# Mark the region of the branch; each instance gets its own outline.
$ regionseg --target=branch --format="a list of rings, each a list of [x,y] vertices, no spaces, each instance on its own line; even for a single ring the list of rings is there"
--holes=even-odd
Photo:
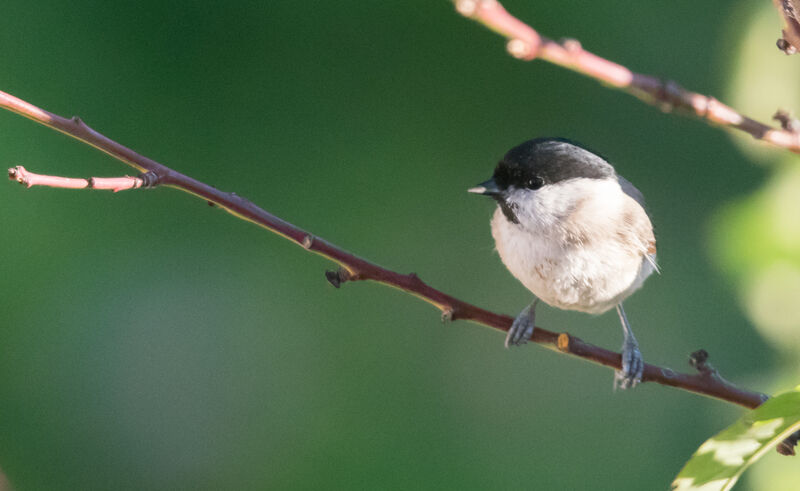
[[[79,189],[86,188],[108,190],[115,192],[130,189],[135,189],[143,187],[152,187],[156,181],[155,175],[150,173],[143,173],[136,177],[101,178],[93,177],[86,179],[69,178],[54,176],[36,174],[28,171],[22,166],[17,166],[8,170],[9,179],[15,180],[29,188],[35,186],[44,186],[58,188]]]
[[[667,112],[677,109],[694,115],[710,123],[741,130],[762,141],[800,154],[800,133],[767,125],[745,116],[714,98],[687,90],[673,81],[665,81],[653,76],[635,73],[625,67],[584,50],[577,40],[566,40],[560,43],[545,38],[530,26],[509,14],[498,0],[453,0],[458,12],[481,23],[509,40],[507,50],[513,56],[519,59],[530,61],[538,58],[572,70],[629,93],[650,104],[654,105]]]
[[[511,317],[494,313],[455,298],[428,285],[415,274],[400,274],[358,257],[271,214],[236,194],[223,192],[140,155],[95,131],[76,117],[66,119],[0,91],[0,107],[12,111],[88,144],[146,173],[149,186],[165,185],[190,193],[219,206],[238,217],[254,223],[338,264],[339,270],[326,272],[326,278],[337,288],[346,282],[371,280],[398,288],[430,303],[442,312],[442,320],[468,320],[507,332],[512,322]],[[714,372],[700,370],[698,374],[683,374],[664,367],[646,364],[641,382],[654,382],[751,408],[759,405],[767,398],[763,394],[738,388],[725,381]],[[621,354],[592,345],[566,333],[557,333],[536,327],[531,341],[612,369],[621,369]],[[17,168],[9,171],[10,175],[14,174]],[[52,176],[46,176],[52,179],[62,179]]]

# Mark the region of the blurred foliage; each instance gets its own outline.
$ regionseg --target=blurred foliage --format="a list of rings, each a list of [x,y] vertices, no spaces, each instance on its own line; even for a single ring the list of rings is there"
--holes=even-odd
[[[732,425],[719,433],[702,444],[680,472],[673,483],[673,490],[678,491],[719,491],[732,489],[744,470],[757,461],[800,427],[800,392],[798,387],[793,390],[774,396],[755,409],[746,413]]]
[[[715,224],[715,250],[722,269],[728,273],[738,285],[742,304],[751,320],[777,348],[795,353],[800,349],[800,302],[796,301],[800,288],[800,195],[797,191],[800,187],[800,167],[787,165],[776,170],[768,183],[750,196],[729,204],[718,215]]]
[[[530,489],[664,489],[697,445],[741,415],[739,408],[648,384],[633,391],[611,393],[612,373],[536,347],[506,351],[501,334],[466,323],[442,326],[437,311],[405,294],[371,284],[349,284],[336,291],[322,277],[330,263],[172,189],[112,194],[24,188],[7,183],[3,191],[0,334],[0,465],[17,489]],[[737,151],[724,132],[690,119],[663,115],[631,97],[542,62],[523,63],[508,57],[498,36],[457,15],[449,2],[265,2],[30,2],[7,0],[3,5],[1,89],[67,117],[76,113],[100,132],[197,179],[244,196],[276,214],[365,257],[403,272],[413,271],[438,288],[492,310],[514,314],[531,300],[494,254],[488,224],[492,206],[464,191],[485,178],[505,150],[533,136],[566,136],[599,150],[646,195],[657,231],[662,272],[625,304],[646,360],[684,370],[688,353],[704,347],[726,377],[752,389],[777,391],[797,384],[797,359],[773,346],[749,304],[739,305],[748,277],[797,257],[775,237],[746,241],[748,228],[773,229],[768,189],[791,174],[796,156],[765,157]],[[763,46],[763,63],[797,64],[774,48],[781,21],[756,39],[745,36],[755,15],[751,2],[620,2],[507,1],[507,9],[553,38],[574,36],[588,49],[639,71],[670,77],[688,88],[712,95],[775,92],[784,106],[796,89],[728,88],[743,46]],[[74,176],[113,176],[132,171],[99,152],[7,112],[0,115],[0,148],[5,162],[38,172]],[[536,315],[541,324],[616,350],[621,340],[617,319],[541,308]],[[777,252],[775,262],[754,254],[754,248]],[[784,285],[793,282],[792,270],[779,267]]]
[[[744,312],[757,330],[781,355],[782,362],[773,369],[763,391],[780,391],[800,379],[800,278],[800,168],[797,164],[797,156],[762,145],[750,138],[734,135],[736,145],[756,163],[769,166],[770,174],[766,182],[746,195],[732,200],[721,208],[711,220],[711,252],[719,267],[735,286]],[[730,65],[731,76],[726,91],[731,104],[753,117],[766,120],[779,108],[800,110],[800,65],[797,58],[775,56],[771,46],[766,46],[761,40],[775,35],[776,11],[766,2],[762,4],[743,3],[736,17],[741,23],[732,24],[728,36],[733,55]],[[749,488],[761,490],[793,489],[800,478],[800,468],[777,455],[769,455],[765,463],[757,465],[746,476]]]

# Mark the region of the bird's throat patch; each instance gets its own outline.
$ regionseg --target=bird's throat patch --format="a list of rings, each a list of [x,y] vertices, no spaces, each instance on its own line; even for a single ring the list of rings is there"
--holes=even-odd
[[[515,224],[519,224],[519,221],[516,215],[516,205],[512,203],[507,202],[506,200],[501,198],[502,199],[498,199],[498,203],[504,215],[510,222]]]

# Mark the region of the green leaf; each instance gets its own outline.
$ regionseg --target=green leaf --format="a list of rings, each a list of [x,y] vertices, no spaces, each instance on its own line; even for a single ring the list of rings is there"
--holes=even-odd
[[[773,397],[757,408],[747,413],[735,423],[701,445],[671,484],[673,491],[715,491],[730,490],[747,467],[755,462],[784,439],[800,428],[800,385],[791,391]]]

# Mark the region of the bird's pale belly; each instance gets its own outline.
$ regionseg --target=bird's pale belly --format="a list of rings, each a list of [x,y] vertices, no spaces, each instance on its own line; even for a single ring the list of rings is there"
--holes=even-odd
[[[493,227],[498,252],[503,262],[512,274],[538,298],[550,305],[563,309],[598,314],[611,309],[639,288],[654,269],[651,262],[642,255],[633,254],[613,242],[573,246],[569,249],[560,248],[552,241],[541,235],[533,235],[505,221],[498,221],[500,227]]]

